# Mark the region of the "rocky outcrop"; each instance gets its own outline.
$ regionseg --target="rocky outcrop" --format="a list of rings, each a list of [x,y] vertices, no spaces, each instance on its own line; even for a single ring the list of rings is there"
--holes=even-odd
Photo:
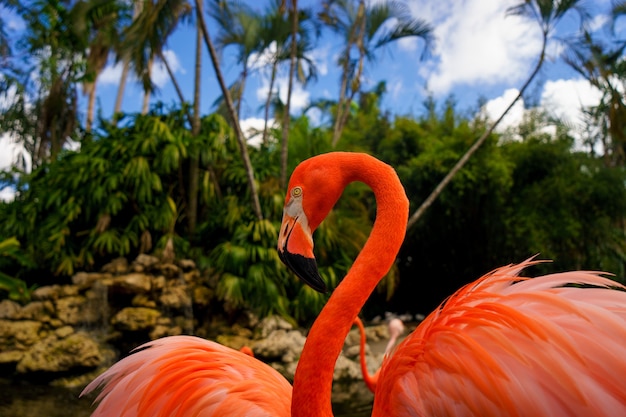
[[[157,338],[181,334],[192,334],[211,339],[235,349],[248,345],[258,359],[268,363],[292,381],[306,338],[302,331],[285,319],[275,316],[260,320],[249,313],[232,326],[221,317],[222,305],[215,302],[215,292],[208,278],[199,272],[192,260],[182,260],[175,263],[164,263],[154,256],[140,255],[130,263],[124,258],[117,259],[104,266],[100,272],[79,272],[72,277],[72,284],[41,287],[32,292],[32,302],[23,306],[9,300],[0,301],[0,368],[5,376],[12,375],[17,378],[44,378],[58,385],[83,385],[96,374],[116,361],[120,353],[125,354],[140,344]],[[359,348],[359,332],[354,328],[347,337],[344,351],[337,360],[334,375],[336,381],[362,379],[358,362]],[[376,343],[388,337],[386,325],[367,327],[368,342]],[[382,353],[373,354],[368,348],[367,364],[372,374],[378,367],[382,359]]]

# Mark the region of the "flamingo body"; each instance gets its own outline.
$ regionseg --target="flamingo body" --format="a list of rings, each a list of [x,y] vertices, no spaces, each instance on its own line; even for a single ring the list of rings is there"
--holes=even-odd
[[[603,416],[626,415],[626,390],[622,382],[626,371],[626,291],[615,282],[592,273],[574,272],[549,275],[530,279],[519,278],[517,273],[534,262],[527,262],[500,268],[458,291],[427,317],[382,365],[374,403],[374,415],[417,416]],[[575,283],[585,284],[585,288],[566,285]]]
[[[170,336],[141,345],[135,352],[121,360],[89,384],[80,395],[86,394],[104,385],[96,400],[98,406],[91,416],[95,417],[113,416],[120,417],[181,417],[185,416],[212,417],[290,417],[292,388],[285,378],[272,368],[245,353],[194,336]]]

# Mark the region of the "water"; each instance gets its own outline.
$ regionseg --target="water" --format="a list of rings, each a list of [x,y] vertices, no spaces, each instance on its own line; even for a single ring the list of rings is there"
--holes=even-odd
[[[70,389],[38,385],[12,384],[5,382],[0,382],[0,417],[88,417],[93,410],[91,403],[94,397],[78,398],[81,389]],[[349,384],[335,384],[333,391],[333,409],[337,417],[363,417],[371,415],[372,395],[361,381]]]

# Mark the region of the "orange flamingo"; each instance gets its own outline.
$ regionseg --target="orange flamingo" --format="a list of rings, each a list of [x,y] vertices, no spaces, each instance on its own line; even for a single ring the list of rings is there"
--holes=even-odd
[[[360,335],[360,349],[359,353],[360,365],[364,381],[366,385],[371,392],[375,392],[375,388],[377,383],[380,371],[380,367],[372,376],[368,371],[366,361],[366,355],[365,351],[366,339],[365,329],[363,323],[358,316],[353,323],[358,327]],[[404,331],[404,325],[401,320],[397,318],[392,318],[388,324],[388,328],[390,337],[386,346],[383,357],[386,358],[391,352],[398,338]]]
[[[418,326],[382,365],[375,393],[373,416],[609,416],[626,415],[626,386],[622,383],[626,370],[626,287],[595,273],[573,272],[549,275],[532,279],[519,277],[520,270],[536,262],[529,261],[502,267],[465,286],[447,299]],[[318,271],[313,253],[312,234],[337,201],[346,185],[354,181],[364,182],[372,188],[377,200],[377,216],[369,238],[347,275],[337,287],[310,330],[295,374],[291,410],[294,417],[330,417],[333,369],[351,325],[370,294],[394,262],[405,234],[409,205],[403,188],[393,168],[368,155],[350,153],[329,153],[306,160],[297,167],[289,182],[278,246],[279,256],[303,281],[318,291],[327,291]]]

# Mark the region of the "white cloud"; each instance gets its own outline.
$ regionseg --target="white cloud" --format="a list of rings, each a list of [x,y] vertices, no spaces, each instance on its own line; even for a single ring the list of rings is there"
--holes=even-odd
[[[585,107],[597,105],[600,101],[602,94],[599,90],[584,79],[576,79],[547,81],[541,94],[541,105],[549,114],[562,120],[566,123],[574,127],[582,128],[581,109]]]
[[[571,128],[570,132],[574,138],[581,139],[585,126],[582,117],[582,108],[597,105],[601,97],[601,92],[583,79],[560,79],[546,82],[541,95],[540,108],[549,115],[560,120]],[[482,110],[493,122],[498,118],[519,92],[515,89],[510,89],[505,91],[503,95],[487,102]],[[503,133],[508,128],[517,126],[522,120],[524,113],[524,102],[520,99],[499,125],[496,130]],[[554,127],[547,126],[548,131],[554,134]],[[582,146],[578,142],[576,146]]]
[[[415,17],[422,18],[431,23],[435,29],[435,43],[432,53],[433,61],[422,67],[422,74],[428,81],[428,88],[437,95],[449,93],[454,87],[476,83],[487,85],[516,82],[526,76],[533,61],[540,49],[541,41],[538,27],[533,23],[515,16],[506,16],[506,9],[519,2],[515,0],[492,1],[470,0],[460,2],[456,0],[442,0],[435,2],[422,0],[409,3]]]
[[[607,24],[610,23],[611,18],[607,15],[603,14],[599,14],[595,16],[594,16],[588,24],[589,29],[592,33],[601,29]]]
[[[262,140],[262,133],[265,125],[264,119],[260,118],[253,118],[255,117],[241,120],[240,125],[246,139],[249,145],[254,146],[259,146]],[[277,124],[272,120],[268,120],[268,129],[272,128],[277,127]]]
[[[119,85],[120,80],[123,68],[123,62],[119,62],[114,65],[110,65],[106,66],[98,78],[98,83],[102,85]],[[158,60],[153,67],[152,80],[155,85],[160,88],[171,80],[163,62]],[[186,73],[179,60],[176,54],[173,50],[169,49],[162,52],[174,74],[179,73],[184,74]],[[136,82],[137,80],[136,76],[131,72],[129,72],[129,82]]]
[[[155,63],[152,72],[152,81],[157,87],[161,88],[171,80],[164,63],[160,60]],[[179,60],[176,54],[173,50],[169,49],[162,52],[169,65],[171,70],[174,74],[179,73],[184,74],[186,73],[184,69],[181,65]]]
[[[297,113],[306,107],[310,101],[310,93],[304,89],[300,83],[294,81],[292,89],[290,113]],[[288,81],[287,77],[280,77],[275,80],[274,88],[273,86],[274,92],[278,91],[280,99],[285,104],[287,97],[288,85]],[[260,102],[265,103],[269,90],[269,79],[263,79],[262,84],[256,91],[256,97]]]
[[[122,62],[118,62],[118,63],[114,65],[110,65],[106,66],[99,76],[97,82],[102,85],[108,85],[106,84],[114,85],[118,85],[121,77],[123,66]]]
[[[488,101],[484,106],[482,110],[491,121],[495,122],[512,102],[519,93],[519,90],[512,88],[506,90],[503,95],[494,99]],[[499,132],[502,132],[511,127],[515,127],[522,121],[524,113],[524,103],[523,98],[520,98],[511,109],[499,124],[495,130]]]

